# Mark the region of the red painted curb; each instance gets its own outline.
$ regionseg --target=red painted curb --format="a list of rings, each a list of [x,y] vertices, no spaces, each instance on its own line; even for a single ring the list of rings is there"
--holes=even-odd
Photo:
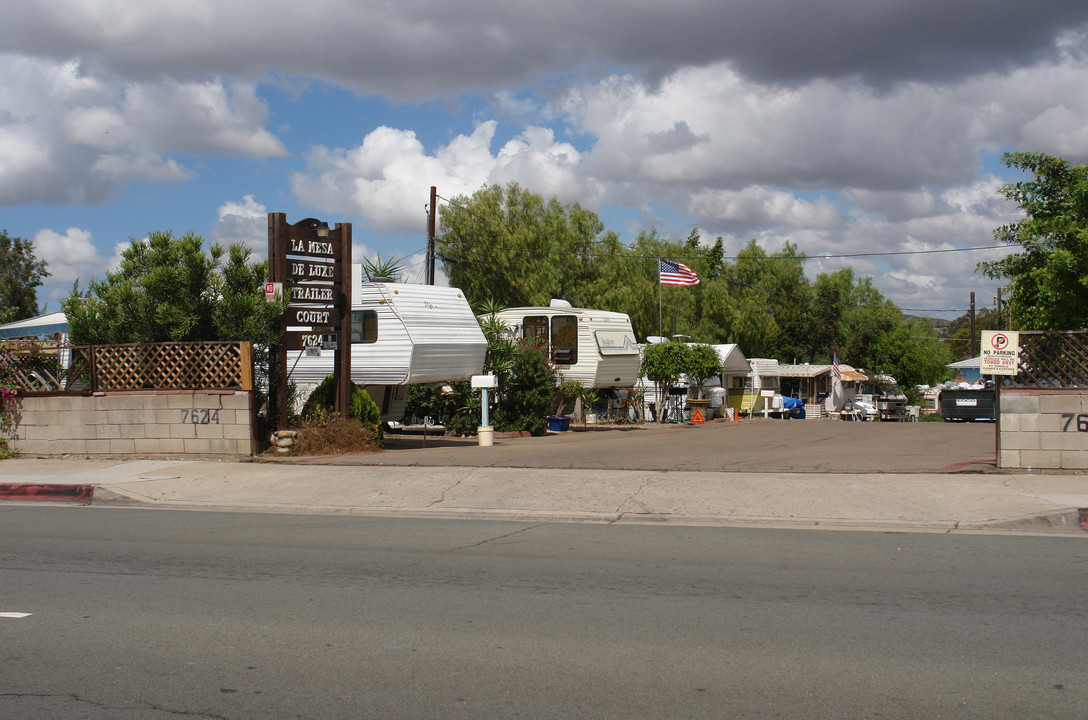
[[[90,504],[93,496],[94,485],[86,484],[42,484],[0,483],[0,501],[6,500],[13,501],[41,501],[68,502]]]

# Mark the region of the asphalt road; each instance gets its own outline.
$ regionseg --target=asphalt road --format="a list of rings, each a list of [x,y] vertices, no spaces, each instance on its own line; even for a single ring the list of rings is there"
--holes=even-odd
[[[991,471],[995,469],[995,424],[989,423],[883,423],[818,420],[758,420],[697,425],[635,426],[587,429],[538,437],[498,438],[493,447],[479,448],[476,439],[426,438],[426,448],[421,436],[390,436],[384,452],[324,458],[328,464],[347,464],[641,470],[734,471],[740,472],[927,473],[956,470]]]
[[[8,720],[154,720],[169,718],[554,718],[1079,718],[1087,706],[1088,544],[1060,538],[415,520],[15,506],[0,509],[0,612],[27,612],[28,617],[0,617],[0,716]]]

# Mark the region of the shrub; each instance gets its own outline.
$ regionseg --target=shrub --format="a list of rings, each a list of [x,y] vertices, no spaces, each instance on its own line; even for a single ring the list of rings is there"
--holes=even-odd
[[[381,417],[380,410],[362,387],[353,383],[350,401],[349,417],[376,431],[381,423]],[[318,407],[327,410],[334,406],[335,375],[329,375],[316,387],[307,400],[302,412],[303,416],[314,415]]]
[[[543,349],[521,341],[515,344],[509,375],[500,378],[499,395],[493,425],[498,432],[527,431],[535,435],[543,434],[547,428],[547,414],[552,400],[555,373]]]

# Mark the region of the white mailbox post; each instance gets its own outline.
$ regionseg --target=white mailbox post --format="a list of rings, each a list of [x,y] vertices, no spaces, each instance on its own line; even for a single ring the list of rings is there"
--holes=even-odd
[[[473,389],[479,388],[481,392],[481,424],[478,429],[478,446],[493,446],[493,429],[489,424],[489,406],[488,389],[497,387],[497,376],[490,374],[486,375],[471,375],[471,385]]]

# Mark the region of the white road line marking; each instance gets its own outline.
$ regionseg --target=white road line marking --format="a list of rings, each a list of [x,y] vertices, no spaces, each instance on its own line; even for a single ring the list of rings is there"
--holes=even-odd
[[[14,612],[0,612],[0,618],[22,619],[23,618],[29,617],[32,613]]]

